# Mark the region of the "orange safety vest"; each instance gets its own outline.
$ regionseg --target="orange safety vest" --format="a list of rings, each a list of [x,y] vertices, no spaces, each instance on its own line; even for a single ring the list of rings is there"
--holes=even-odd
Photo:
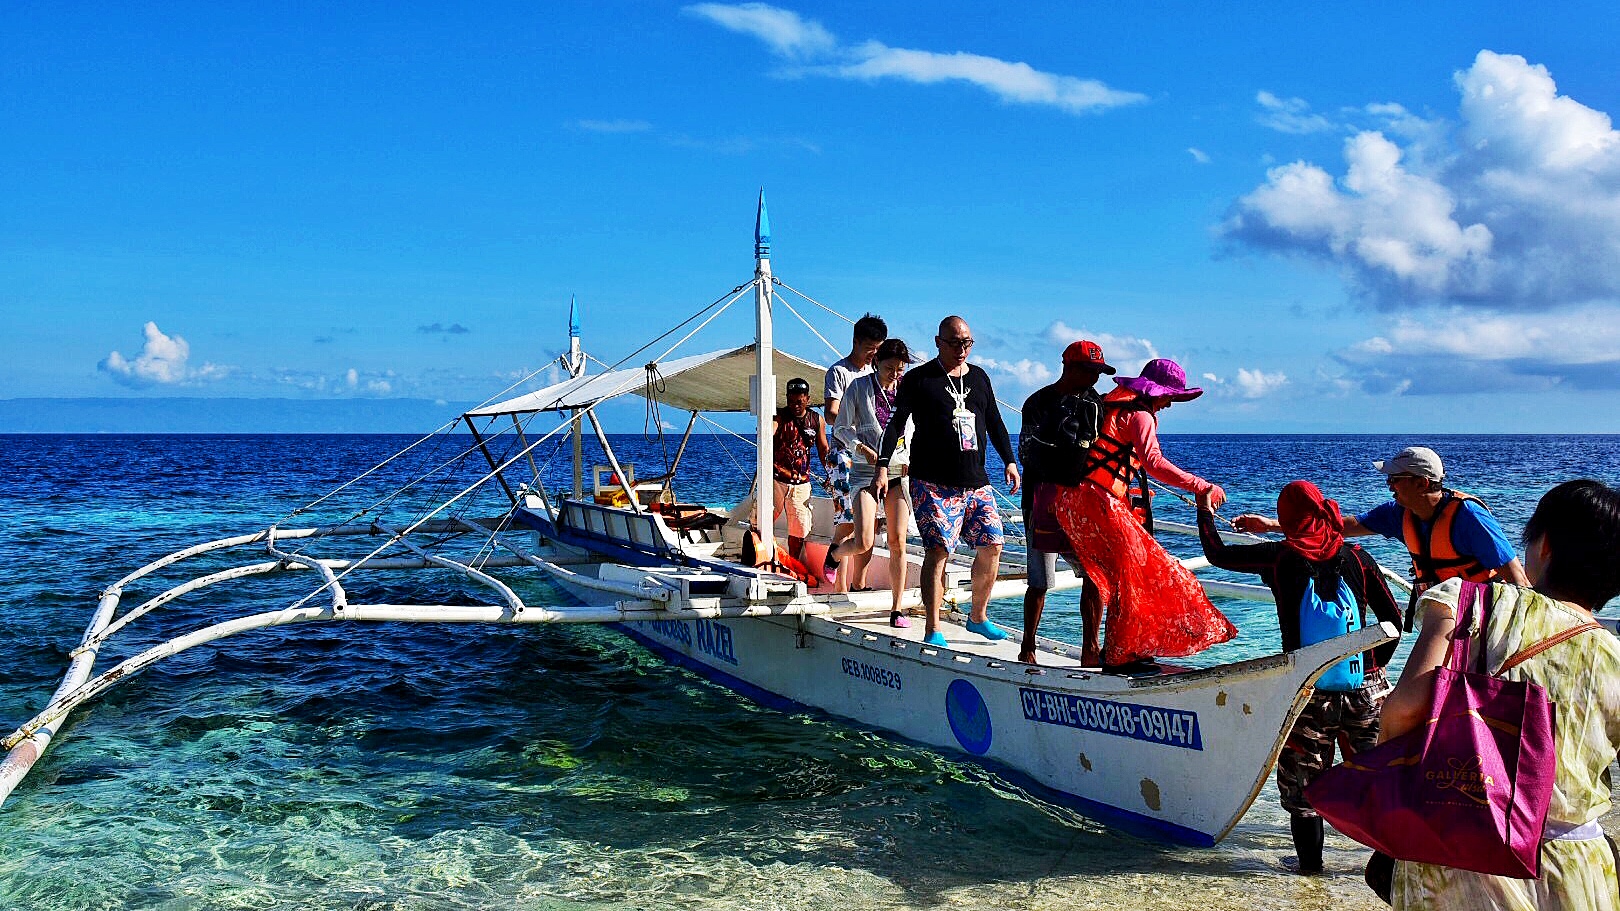
[[[812,587],[819,585],[821,580],[811,570],[778,546],[774,555],[763,553],[763,541],[757,530],[749,529],[744,534],[742,561],[745,565],[785,575],[803,582]]]
[[[1102,488],[1131,507],[1133,513],[1145,527],[1151,522],[1151,491],[1147,489],[1144,469],[1125,430],[1125,423],[1131,413],[1140,409],[1135,407],[1136,393],[1118,387],[1104,397],[1098,436],[1087,449],[1083,464],[1084,480]]]
[[[1451,532],[1456,515],[1463,509],[1465,499],[1484,504],[1478,498],[1466,493],[1447,490],[1426,535],[1422,533],[1418,519],[1410,509],[1404,512],[1402,529],[1403,541],[1411,555],[1416,585],[1427,588],[1447,579],[1459,576],[1469,581],[1486,582],[1503,578],[1497,569],[1484,567],[1477,558],[1459,553],[1454,545]]]

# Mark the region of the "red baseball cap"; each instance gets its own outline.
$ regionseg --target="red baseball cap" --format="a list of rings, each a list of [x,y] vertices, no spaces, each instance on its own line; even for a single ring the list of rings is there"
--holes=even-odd
[[[1087,340],[1081,340],[1070,344],[1063,352],[1062,360],[1064,364],[1081,364],[1095,369],[1101,373],[1112,375],[1116,373],[1116,369],[1105,362],[1102,348],[1094,342]]]

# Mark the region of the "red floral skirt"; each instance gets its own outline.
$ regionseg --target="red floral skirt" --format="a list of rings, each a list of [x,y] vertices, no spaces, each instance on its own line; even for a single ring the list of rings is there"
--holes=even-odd
[[[1059,489],[1055,512],[1092,584],[1096,586],[1106,611],[1103,663],[1122,664],[1143,658],[1187,656],[1234,638],[1238,631],[1210,601],[1194,576],[1145,531],[1124,502],[1091,483]]]

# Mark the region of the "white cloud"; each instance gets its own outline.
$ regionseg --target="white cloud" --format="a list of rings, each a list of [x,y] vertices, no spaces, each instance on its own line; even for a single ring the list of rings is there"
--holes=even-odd
[[[888,47],[876,42],[868,42],[853,50],[858,61],[829,67],[824,70],[845,77],[870,80],[892,78],[923,84],[957,81],[975,85],[1008,102],[1053,106],[1072,114],[1085,114],[1145,101],[1147,96],[1113,89],[1100,81],[1038,71],[1025,63],[1008,61],[966,52],[944,53]]]
[[[195,369],[189,366],[190,346],[183,337],[163,334],[155,322],[149,321],[143,326],[144,342],[141,352],[132,360],[126,358],[118,351],[114,350],[98,365],[98,369],[109,374],[116,382],[134,387],[189,384],[222,379],[230,373],[229,368],[207,362]]]
[[[354,368],[350,368],[347,372],[345,377],[346,385],[352,389],[357,387],[359,382],[359,374],[358,370]]]
[[[1059,352],[1074,341],[1088,339],[1102,347],[1106,361],[1119,371],[1118,376],[1138,375],[1142,366],[1148,361],[1162,356],[1150,340],[1132,336],[1089,331],[1072,327],[1060,320],[1052,322],[1042,334],[1047,341],[1058,347]]]
[[[386,395],[392,391],[392,387],[391,383],[385,380],[369,380],[365,387],[367,392],[378,395]]]
[[[1186,150],[1198,164],[1210,164],[1211,158],[1207,153],[1196,147],[1190,147]]]
[[[646,132],[652,130],[652,124],[644,120],[629,120],[625,119],[605,120],[595,120],[587,119],[575,121],[575,126],[586,131],[613,134],[635,133]]]
[[[1548,70],[1517,56],[1481,51],[1470,68],[1455,75],[1461,99],[1456,124],[1422,120],[1391,102],[1369,105],[1362,111],[1383,123],[1383,130],[1364,130],[1345,142],[1345,173],[1337,179],[1320,165],[1299,161],[1269,170],[1266,182],[1236,202],[1221,231],[1227,239],[1258,248],[1310,256],[1340,267],[1353,288],[1382,306],[1446,303],[1500,310],[1533,310],[1620,299],[1620,138],[1608,115],[1559,94]],[[1302,114],[1284,101],[1273,99],[1283,113]]]
[[[1239,368],[1235,382],[1237,393],[1245,398],[1254,399],[1269,395],[1279,390],[1289,382],[1287,376],[1281,372],[1271,373],[1243,368]]]
[[[1051,367],[1044,363],[1025,358],[1014,361],[1001,361],[991,358],[979,358],[976,362],[986,371],[1009,379],[1014,386],[1024,389],[1033,389],[1050,383],[1056,378]]]
[[[831,52],[837,48],[837,39],[819,23],[801,18],[798,13],[757,2],[740,4],[703,3],[685,7],[687,13],[708,19],[730,30],[751,35],[767,43],[777,55],[793,58],[814,56]]]
[[[1482,314],[1454,309],[1422,317],[1404,316],[1393,321],[1384,331],[1335,354],[1338,360],[1352,370],[1348,378],[1371,392],[1405,392],[1423,394],[1508,390],[1535,391],[1560,386],[1587,389],[1620,389],[1620,308],[1603,305],[1586,306],[1532,314]]]
[[[1257,399],[1273,394],[1289,383],[1287,376],[1281,372],[1269,373],[1256,369],[1239,368],[1235,380],[1229,383],[1217,374],[1205,372],[1202,377],[1218,394],[1233,395],[1246,399]]]
[[[1301,98],[1282,98],[1263,90],[1257,93],[1256,100],[1263,112],[1257,117],[1258,123],[1280,132],[1292,134],[1305,134],[1335,130],[1335,125],[1323,115],[1311,113],[1309,104]]]
[[[790,62],[808,64],[794,72],[863,80],[894,79],[921,84],[963,82],[985,90],[1006,102],[1050,106],[1074,114],[1086,114],[1146,101],[1146,95],[1115,89],[1098,80],[1045,72],[1026,64],[967,52],[947,53],[892,47],[873,40],[851,46],[842,43],[820,23],[800,17],[798,13],[761,3],[731,4],[705,3],[686,7],[687,12],[764,41],[774,53]]]

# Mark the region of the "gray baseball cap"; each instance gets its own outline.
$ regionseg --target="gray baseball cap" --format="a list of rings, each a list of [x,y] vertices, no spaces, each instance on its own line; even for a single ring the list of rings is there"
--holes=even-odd
[[[1389,460],[1373,461],[1373,467],[1387,475],[1410,475],[1436,481],[1444,480],[1444,469],[1440,457],[1434,450],[1424,447],[1408,447]]]

